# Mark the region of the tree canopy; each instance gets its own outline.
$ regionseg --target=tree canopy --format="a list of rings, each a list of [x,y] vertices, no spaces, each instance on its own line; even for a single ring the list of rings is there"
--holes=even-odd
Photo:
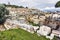
[[[60,1],[58,1],[55,5],[55,7],[60,7]]]
[[[7,7],[18,8],[25,8],[23,6],[11,5],[9,5],[3,4]]]
[[[6,16],[4,16],[9,14],[9,12],[5,7],[4,5],[0,4],[0,25],[2,22],[3,24],[6,18]]]

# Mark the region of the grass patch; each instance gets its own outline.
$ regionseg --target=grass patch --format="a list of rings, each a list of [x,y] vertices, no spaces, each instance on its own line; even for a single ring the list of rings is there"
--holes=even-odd
[[[0,33],[0,40],[48,40],[50,39],[46,39],[46,38],[42,36],[40,37],[35,34],[32,34],[24,30],[20,29],[11,29],[13,30],[10,30],[6,31],[8,30],[1,32]]]

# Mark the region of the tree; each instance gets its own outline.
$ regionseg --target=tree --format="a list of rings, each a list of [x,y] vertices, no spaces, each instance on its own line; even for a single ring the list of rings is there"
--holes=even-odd
[[[8,7],[17,8],[25,8],[23,6],[11,5],[4,4],[4,6]]]
[[[27,6],[26,8],[28,8]]]
[[[6,19],[6,15],[10,14],[9,13],[9,12],[2,3],[1,5],[0,3],[0,24],[4,23]]]
[[[19,8],[25,8],[23,6],[19,6]]]
[[[58,1],[55,6],[56,7],[60,7],[60,1]]]

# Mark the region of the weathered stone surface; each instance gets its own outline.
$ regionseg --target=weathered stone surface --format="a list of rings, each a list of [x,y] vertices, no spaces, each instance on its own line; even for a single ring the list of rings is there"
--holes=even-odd
[[[42,26],[41,25],[40,30],[36,31],[38,32],[36,33],[44,36],[48,35],[51,31],[51,28],[47,26]]]

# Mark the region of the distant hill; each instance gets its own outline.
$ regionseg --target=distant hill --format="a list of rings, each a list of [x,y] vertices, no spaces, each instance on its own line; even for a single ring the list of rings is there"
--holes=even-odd
[[[60,13],[60,8],[54,8],[50,9],[43,9],[43,11],[50,12],[55,12],[59,11]]]

